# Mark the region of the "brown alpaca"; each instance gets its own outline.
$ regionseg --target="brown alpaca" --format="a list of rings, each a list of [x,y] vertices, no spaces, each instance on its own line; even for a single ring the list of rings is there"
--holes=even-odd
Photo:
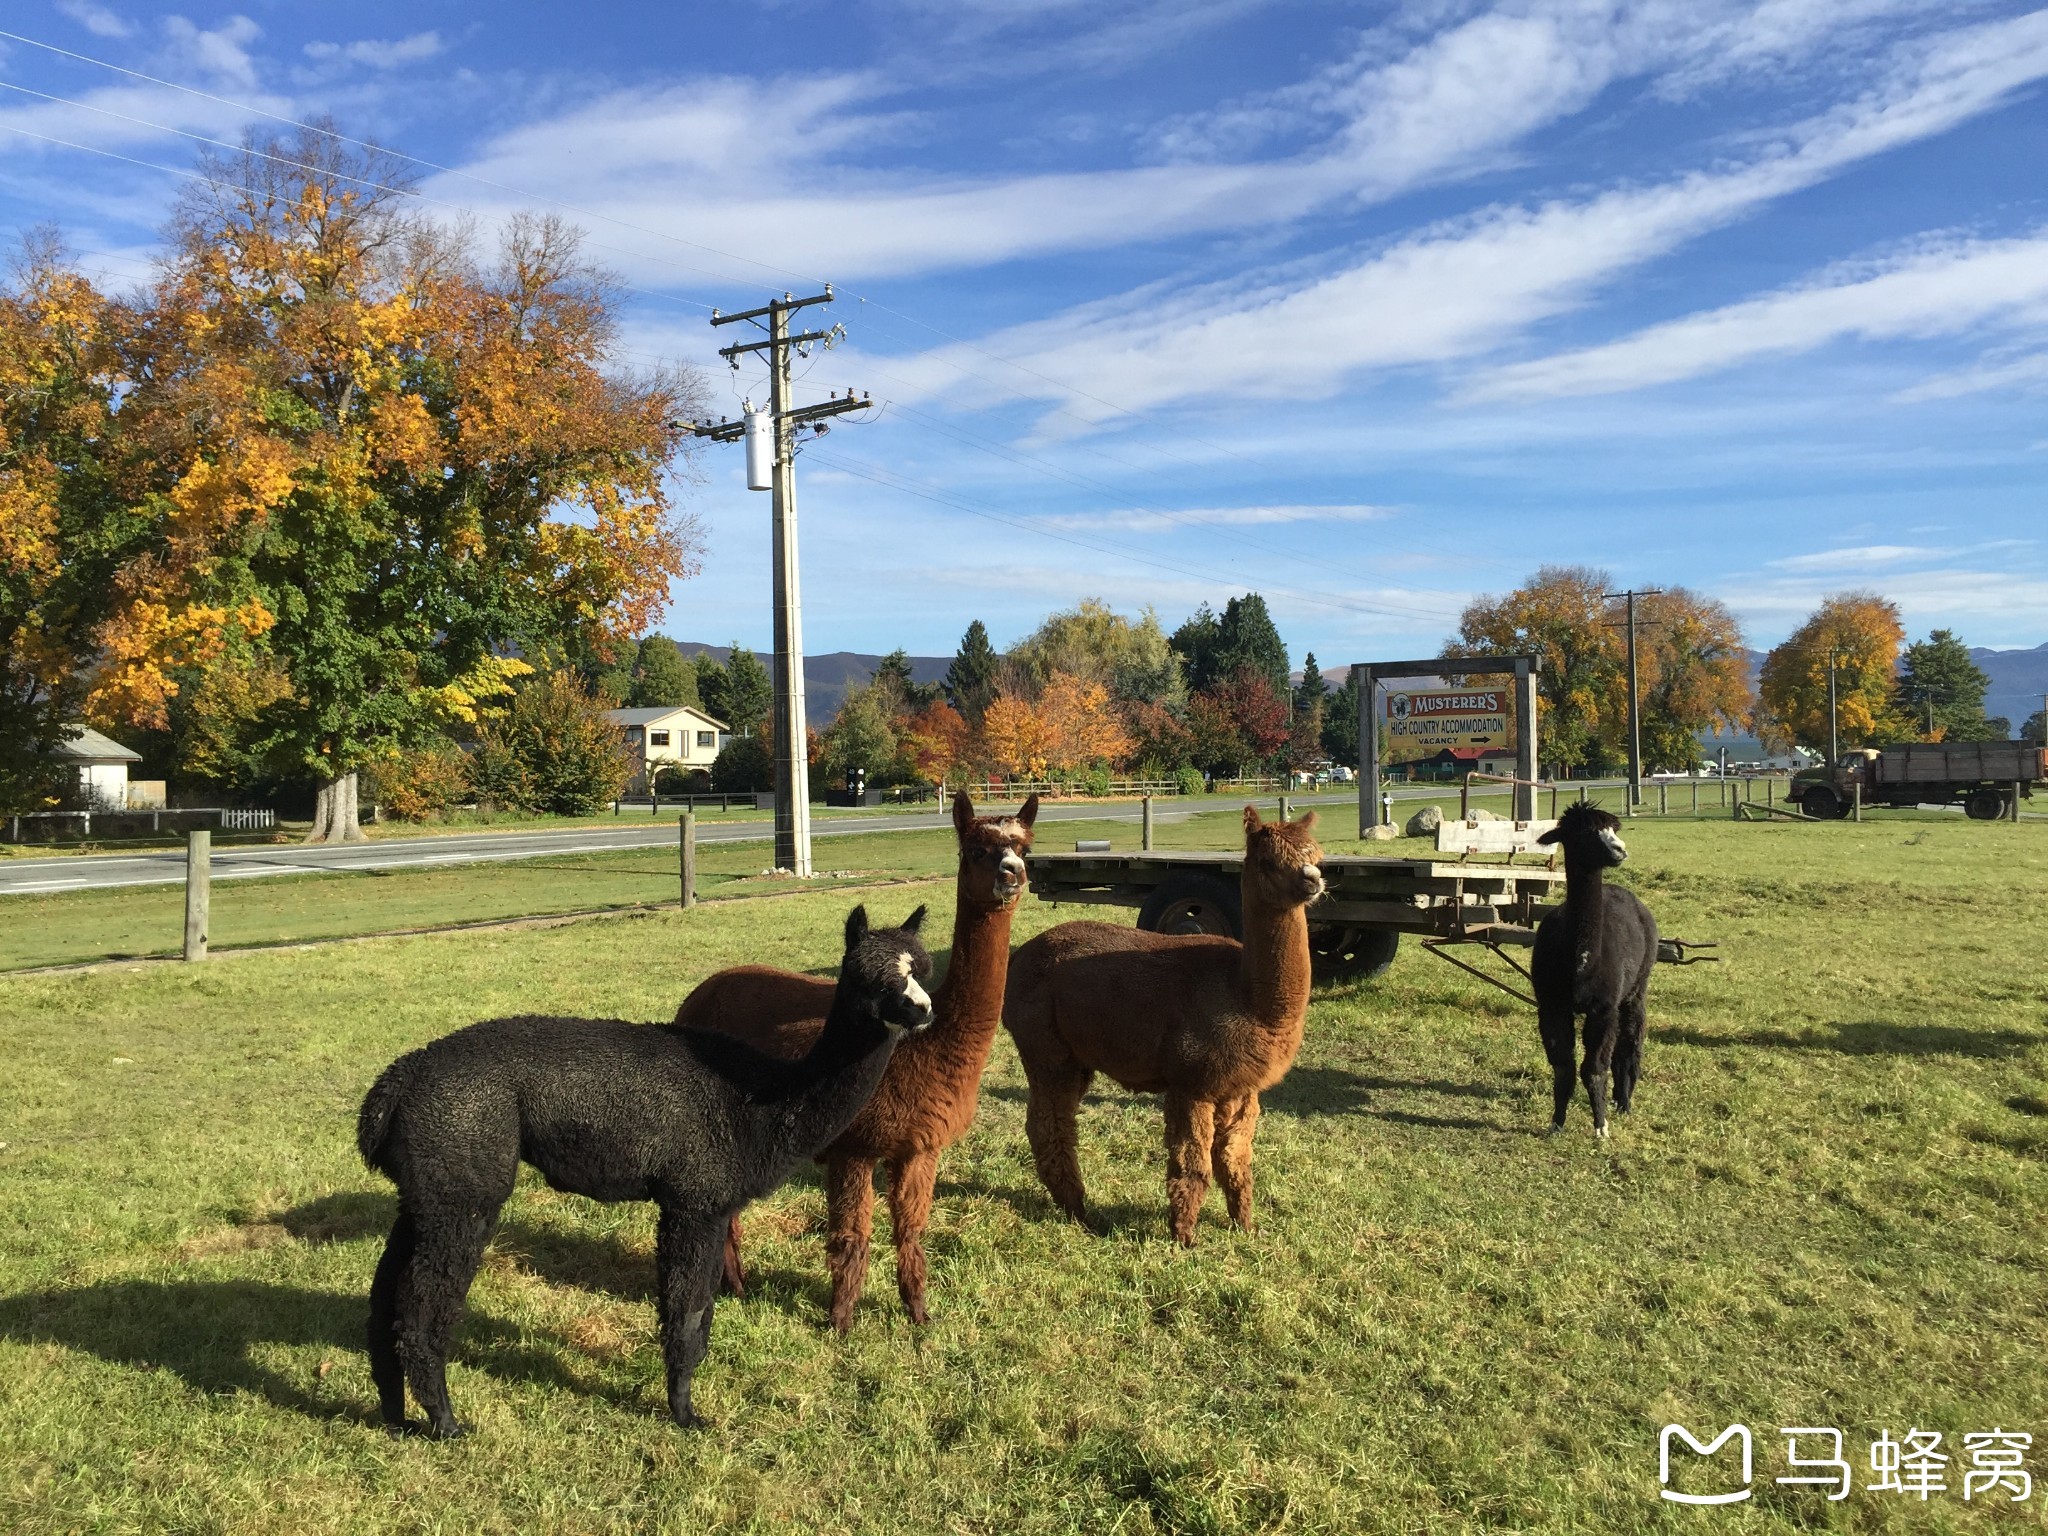
[[[1014,817],[977,817],[963,792],[952,803],[960,853],[954,939],[945,977],[934,992],[932,1026],[900,1044],[868,1105],[818,1159],[826,1165],[829,1215],[827,1254],[832,1287],[831,1322],[840,1333],[849,1329],[864,1281],[869,1250],[875,1164],[885,1162],[900,1294],[914,1322],[926,1322],[926,1265],[921,1239],[929,1218],[939,1153],[966,1133],[977,1108],[979,1083],[1001,1015],[1014,909],[1028,882],[1024,855],[1030,848],[1039,797],[1032,795]],[[801,1059],[822,1029],[834,990],[833,981],[760,966],[743,966],[714,974],[684,999],[675,1023],[734,1035],[771,1054]],[[727,1236],[726,1283],[736,1293],[743,1283],[737,1219]]]
[[[1165,1094],[1169,1220],[1174,1238],[1191,1247],[1212,1167],[1232,1219],[1245,1231],[1251,1228],[1251,1151],[1261,1092],[1283,1078],[1301,1046],[1311,981],[1306,906],[1324,892],[1312,810],[1294,822],[1265,824],[1248,805],[1242,884],[1243,942],[1206,935],[1167,935],[1088,920],[1057,925],[1019,948],[1011,966],[1004,1016],[1030,1081],[1026,1129],[1040,1179],[1059,1206],[1078,1221],[1084,1217],[1084,1192],[1077,1156],[1077,1110],[1096,1072],[1107,1074],[1128,1089]]]

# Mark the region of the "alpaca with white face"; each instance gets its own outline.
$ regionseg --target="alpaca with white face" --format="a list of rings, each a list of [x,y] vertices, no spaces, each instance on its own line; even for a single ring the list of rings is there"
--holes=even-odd
[[[1591,1102],[1596,1136],[1607,1137],[1610,1075],[1615,1109],[1629,1111],[1640,1070],[1649,979],[1658,953],[1657,925],[1651,913],[1631,892],[1605,884],[1604,872],[1629,857],[1617,818],[1591,805],[1573,805],[1539,841],[1562,848],[1567,875],[1567,899],[1539,925],[1531,966],[1542,1040],[1553,1071],[1554,1105],[1552,1135],[1561,1132],[1574,1090],[1574,1020],[1584,1017],[1584,1055],[1579,1071]]]

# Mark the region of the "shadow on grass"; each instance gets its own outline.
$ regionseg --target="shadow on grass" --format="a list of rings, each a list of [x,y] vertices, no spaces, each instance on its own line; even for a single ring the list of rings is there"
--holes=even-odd
[[[1652,1028],[1652,1042],[1715,1048],[1734,1046],[1805,1051],[1825,1051],[1848,1055],[1963,1056],[1986,1058],[2012,1058],[2048,1041],[2048,1034],[2008,1029],[1977,1030],[1942,1024],[1902,1024],[1868,1021],[1821,1024],[1803,1032],[1769,1029],[1717,1033],[1684,1028]]]
[[[395,1223],[397,1208],[395,1194],[371,1191],[349,1191],[322,1196],[270,1217],[300,1241],[315,1244],[345,1242],[388,1235]]]
[[[198,1392],[213,1393],[249,1392],[287,1410],[322,1419],[380,1423],[372,1403],[343,1400],[324,1393],[309,1369],[300,1380],[252,1359],[259,1346],[315,1347],[343,1355],[362,1352],[367,1313],[367,1297],[245,1280],[160,1282],[126,1281],[0,1298],[0,1336],[26,1343],[53,1343],[142,1371],[171,1370]],[[471,1312],[464,1324],[456,1358],[503,1380],[542,1383],[588,1395],[612,1395],[575,1377],[549,1352],[521,1344],[523,1329]]]

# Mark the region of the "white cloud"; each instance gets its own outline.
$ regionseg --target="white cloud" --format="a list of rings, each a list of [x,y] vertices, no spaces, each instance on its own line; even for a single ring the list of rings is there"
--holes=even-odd
[[[78,23],[95,36],[114,39],[126,38],[133,35],[134,27],[108,9],[89,0],[57,0],[56,9]]]
[[[177,71],[196,72],[216,85],[227,85],[243,91],[254,90],[258,84],[255,60],[248,46],[261,34],[261,28],[251,19],[237,14],[211,30],[198,27],[184,17],[174,15],[164,19],[163,29],[168,41],[169,62],[173,68],[169,78],[178,78]]]
[[[1840,571],[1888,566],[1908,562],[1917,562],[1941,556],[1944,550],[1916,546],[1874,545],[1824,551],[1782,558],[1767,563],[1775,569]]]
[[[1079,530],[1150,532],[1188,531],[1191,525],[1226,526],[1264,526],[1313,522],[1354,522],[1376,520],[1394,515],[1392,508],[1355,504],[1333,505],[1303,504],[1295,505],[1261,505],[1165,511],[1126,509],[1096,513],[1060,514],[1037,517],[1034,521],[1050,527]]]
[[[433,57],[442,52],[445,46],[437,31],[429,30],[396,40],[361,40],[345,44],[317,41],[304,45],[304,55],[319,61],[339,60],[378,69],[387,69]]]
[[[1481,380],[1469,393],[1474,399],[1543,398],[1616,392],[1685,379],[1763,358],[1803,353],[1843,339],[1875,340],[1955,335],[1994,321],[2048,322],[2048,233],[2021,239],[1953,244],[1897,260],[1873,276],[1823,278],[1814,284],[1671,321],[1608,344],[1506,367]],[[2043,371],[2036,359],[2033,368],[2004,369],[2005,378],[1977,379],[1968,387],[1986,388]],[[1920,387],[1919,398],[1967,392],[1965,388]]]
[[[2003,362],[1985,362],[1971,369],[1936,376],[1894,394],[1891,398],[1898,403],[1915,403],[2017,387],[2025,388],[2048,383],[2048,351],[2040,351]]]
[[[1451,360],[1481,354],[1534,323],[1581,305],[1602,284],[1698,235],[1874,155],[1946,130],[2005,101],[2013,91],[2048,74],[2048,10],[2015,20],[1947,35],[1899,60],[1884,88],[1787,131],[1777,146],[1736,167],[1539,207],[1503,206],[1411,235],[1355,264],[1312,281],[1283,279],[1234,290],[1224,285],[1166,300],[1100,304],[999,334],[984,345],[1039,375],[1087,383],[1066,392],[1019,376],[1001,395],[1060,399],[1071,414],[1103,420],[1115,413],[1088,396],[1107,397],[1132,410],[1210,395],[1274,398],[1331,394],[1357,371]],[[948,364],[983,372],[987,361],[959,349],[939,348],[911,370],[936,380]]]

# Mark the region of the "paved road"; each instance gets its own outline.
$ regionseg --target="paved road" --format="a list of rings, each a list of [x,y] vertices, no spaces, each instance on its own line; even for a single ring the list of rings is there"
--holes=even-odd
[[[636,825],[539,832],[480,833],[398,839],[332,847],[269,845],[220,849],[211,858],[213,880],[246,879],[291,874],[455,865],[651,847],[673,848],[677,834],[674,819],[650,817]],[[0,896],[45,894],[103,888],[181,883],[185,878],[185,855],[181,848],[134,854],[85,855],[0,861]],[[949,825],[946,814],[933,810],[813,821],[813,839],[867,833],[930,830]],[[1063,820],[1139,822],[1140,808],[1128,802],[1112,807],[1054,803],[1044,805],[1038,819],[1042,844],[1051,846],[1042,829]],[[700,817],[697,837],[701,845],[771,840],[773,828],[765,820],[724,825]],[[1291,796],[1295,805],[1343,806],[1357,803],[1355,790]],[[1196,812],[1158,805],[1154,817],[1161,823],[1185,820]],[[1443,797],[1439,788],[1398,792],[1397,798]]]

